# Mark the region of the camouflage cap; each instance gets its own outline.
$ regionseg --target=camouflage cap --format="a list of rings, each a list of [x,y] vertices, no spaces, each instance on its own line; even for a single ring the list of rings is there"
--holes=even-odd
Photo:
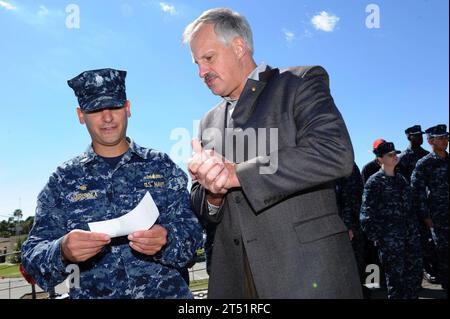
[[[79,106],[83,112],[90,112],[106,108],[119,108],[123,106],[127,99],[126,95],[125,78],[127,73],[128,72],[109,68],[103,69],[85,71],[68,81],[68,85],[73,89],[78,100]]]
[[[379,144],[377,148],[373,151],[376,156],[378,157],[382,157],[386,154],[393,152],[397,153],[395,154],[399,154],[401,153],[400,151],[395,149],[394,143],[390,142],[385,142],[380,144]]]
[[[423,134],[424,132],[422,130],[420,125],[415,125],[411,127],[410,127],[405,130],[405,134],[407,135],[414,134],[412,135],[419,134]]]
[[[429,128],[424,132],[427,133],[430,138],[444,136],[448,136],[449,134],[447,131],[447,127],[445,124],[441,124]]]

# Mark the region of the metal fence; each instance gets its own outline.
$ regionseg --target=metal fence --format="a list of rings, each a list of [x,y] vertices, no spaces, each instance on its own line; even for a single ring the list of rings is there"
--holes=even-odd
[[[67,290],[65,283],[64,283],[56,287],[56,291],[50,295],[42,290],[39,286],[30,284],[21,276],[16,278],[2,277],[0,274],[0,299],[45,299],[49,298],[54,299],[59,299],[67,297],[68,288]],[[206,271],[205,263],[201,262],[196,264],[191,268],[189,268],[189,276],[191,283],[194,281],[203,280],[208,278]],[[207,294],[207,288],[203,287],[191,288],[195,298],[205,298]],[[11,268],[17,268],[18,264],[10,264],[6,262],[1,262],[0,267],[4,272]],[[19,250],[12,253],[0,254],[0,260],[7,261],[9,256],[12,256],[20,254]]]
[[[18,278],[2,276],[0,273],[0,299],[17,299],[17,295],[16,292],[32,292],[34,288],[30,284],[21,277]],[[20,251],[15,251],[8,253],[0,254],[0,261],[3,261],[0,264],[1,268],[0,268],[3,273],[7,273],[9,269],[14,269],[18,267],[16,263],[8,263],[11,256],[20,256]]]

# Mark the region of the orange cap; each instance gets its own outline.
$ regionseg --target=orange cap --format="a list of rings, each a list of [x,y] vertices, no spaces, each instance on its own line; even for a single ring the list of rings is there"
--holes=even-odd
[[[385,140],[380,138],[380,139],[375,140],[373,143],[373,150],[375,150],[379,145],[384,143],[386,142]]]

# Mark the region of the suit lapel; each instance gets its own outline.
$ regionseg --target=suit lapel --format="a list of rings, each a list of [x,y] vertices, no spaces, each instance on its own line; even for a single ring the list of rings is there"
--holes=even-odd
[[[234,110],[232,116],[234,126],[238,127],[244,125],[248,120],[255,110],[257,100],[260,95],[271,78],[279,73],[278,69],[273,69],[269,67],[264,71],[260,73],[259,76],[260,81],[256,81],[251,79],[248,79]]]
[[[268,83],[274,76],[279,74],[279,69],[267,67],[267,69],[259,74],[260,81],[256,81],[251,79],[247,80],[246,84],[232,115],[232,123],[231,127],[240,127],[245,124],[253,113],[256,107],[258,98]],[[203,128],[201,136],[203,147],[206,149],[214,149],[221,154],[226,157],[225,150],[227,135],[234,133],[226,130],[227,124],[227,102],[223,101],[216,108],[209,118],[212,120]],[[226,158],[231,161],[234,161],[234,158]]]

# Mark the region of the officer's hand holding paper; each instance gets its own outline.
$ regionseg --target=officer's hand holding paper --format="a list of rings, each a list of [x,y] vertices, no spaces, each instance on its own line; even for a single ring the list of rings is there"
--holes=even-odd
[[[103,233],[108,234],[111,238],[128,235],[141,230],[148,230],[154,225],[159,215],[159,211],[148,191],[136,207],[128,213],[120,217],[113,219],[103,221],[88,223],[89,227],[92,232]]]

